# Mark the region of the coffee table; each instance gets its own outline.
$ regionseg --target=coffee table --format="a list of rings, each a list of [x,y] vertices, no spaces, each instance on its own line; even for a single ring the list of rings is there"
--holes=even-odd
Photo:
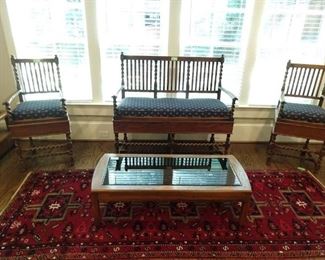
[[[246,218],[252,191],[247,175],[242,166],[234,156],[230,155],[216,155],[142,154],[108,154],[103,155],[96,166],[92,180],[91,189],[91,197],[94,217],[97,224],[101,222],[100,207],[100,202],[125,201],[162,201],[185,200],[242,201],[242,210],[239,218],[240,224],[243,224]]]

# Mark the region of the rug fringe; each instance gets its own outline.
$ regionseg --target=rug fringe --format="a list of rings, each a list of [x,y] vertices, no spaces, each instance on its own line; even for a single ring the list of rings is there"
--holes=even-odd
[[[10,199],[5,206],[0,212],[0,218],[6,210],[8,208],[15,197],[25,183],[29,177],[33,172],[31,171],[27,173],[27,174],[16,190],[13,195],[12,195]]]

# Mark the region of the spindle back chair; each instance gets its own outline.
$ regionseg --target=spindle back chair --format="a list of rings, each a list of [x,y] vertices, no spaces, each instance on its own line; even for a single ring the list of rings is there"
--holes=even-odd
[[[119,152],[123,151],[132,152],[132,147],[136,148],[142,146],[158,148],[149,150],[152,151],[190,153],[196,151],[190,148],[209,147],[204,152],[208,150],[217,153],[227,153],[230,145],[230,138],[233,128],[235,103],[237,99],[232,93],[222,87],[224,56],[214,57],[153,56],[135,55],[125,55],[121,53],[121,87],[113,98],[114,115],[113,122],[116,151]],[[146,140],[133,142],[128,139],[127,133],[152,133],[167,134],[167,140],[155,141]],[[175,140],[175,134],[184,134],[211,133],[209,142]],[[226,134],[226,141],[220,145],[215,142],[214,134]],[[221,100],[222,91],[228,99],[228,104]],[[119,141],[119,133],[124,133],[124,139]],[[118,95],[122,96],[118,105]]]
[[[278,112],[274,128],[271,134],[268,150],[268,161],[270,161],[272,156],[276,155],[299,158],[302,163],[305,159],[311,161],[315,164],[315,172],[319,170],[323,156],[325,155],[325,111],[323,104],[325,93],[325,86],[321,87],[325,84],[325,65],[307,64],[292,63],[288,61],[284,78],[283,85],[281,89],[281,97],[278,104]],[[277,135],[291,136],[306,139],[302,148],[296,148],[283,144],[279,144],[275,142]],[[310,139],[317,140],[324,142],[319,151],[312,151],[309,147],[309,143]],[[288,153],[278,153],[279,148],[280,150],[298,152],[298,156]]]
[[[23,162],[26,159],[39,157],[69,154],[71,164],[73,164],[72,146],[70,126],[69,118],[66,107],[65,99],[62,98],[61,87],[62,89],[58,57],[43,59],[18,59],[11,55],[11,62],[16,83],[17,91],[13,94],[4,103],[7,113],[6,123],[14,141],[19,157]],[[35,145],[33,138],[41,136],[57,135],[64,134],[66,140],[62,143],[56,143],[52,145]],[[28,138],[30,146],[26,147],[22,146],[21,139]]]

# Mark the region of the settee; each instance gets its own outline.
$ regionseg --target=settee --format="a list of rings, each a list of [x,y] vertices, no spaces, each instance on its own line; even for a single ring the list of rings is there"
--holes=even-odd
[[[126,55],[121,52],[121,87],[113,97],[113,107],[114,111],[113,124],[115,139],[115,147],[117,152],[134,152],[179,153],[214,153],[227,154],[229,149],[231,135],[233,130],[235,105],[237,98],[229,91],[222,87],[224,56],[216,57],[189,57]],[[128,133],[140,133],[167,134],[163,140],[130,140]],[[178,140],[176,134],[197,134],[207,134],[206,140]],[[216,142],[215,134],[225,134],[225,141],[220,143]],[[228,104],[220,98],[224,95],[228,97]]]

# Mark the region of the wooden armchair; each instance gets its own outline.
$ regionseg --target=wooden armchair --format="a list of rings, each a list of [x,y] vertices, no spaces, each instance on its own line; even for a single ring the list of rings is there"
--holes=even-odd
[[[65,101],[61,96],[61,82],[58,56],[50,59],[17,59],[11,55],[11,61],[16,82],[17,91],[4,103],[7,112],[6,123],[9,130],[15,142],[16,149],[21,160],[38,157],[61,155],[67,154],[70,158],[70,162],[73,164],[72,144],[70,134],[70,128],[69,117],[67,113]],[[35,145],[33,138],[37,136],[57,135],[64,134],[66,140],[62,143],[57,143],[50,145]],[[29,146],[22,145],[21,139],[29,138]]]
[[[277,155],[297,158],[301,161],[308,160],[314,163],[316,173],[320,168],[322,159],[325,154],[325,110],[323,106],[323,102],[325,93],[325,87],[321,88],[324,83],[325,77],[325,65],[298,64],[288,61],[281,91],[281,98],[278,104],[278,113],[273,131],[272,131],[268,147],[268,162],[271,160],[272,156]],[[306,139],[303,147],[299,148],[275,143],[277,135],[291,136]],[[309,148],[309,143],[310,139],[322,141],[323,143],[319,151],[314,151]],[[292,151],[295,153],[279,153],[280,149],[287,151]]]

